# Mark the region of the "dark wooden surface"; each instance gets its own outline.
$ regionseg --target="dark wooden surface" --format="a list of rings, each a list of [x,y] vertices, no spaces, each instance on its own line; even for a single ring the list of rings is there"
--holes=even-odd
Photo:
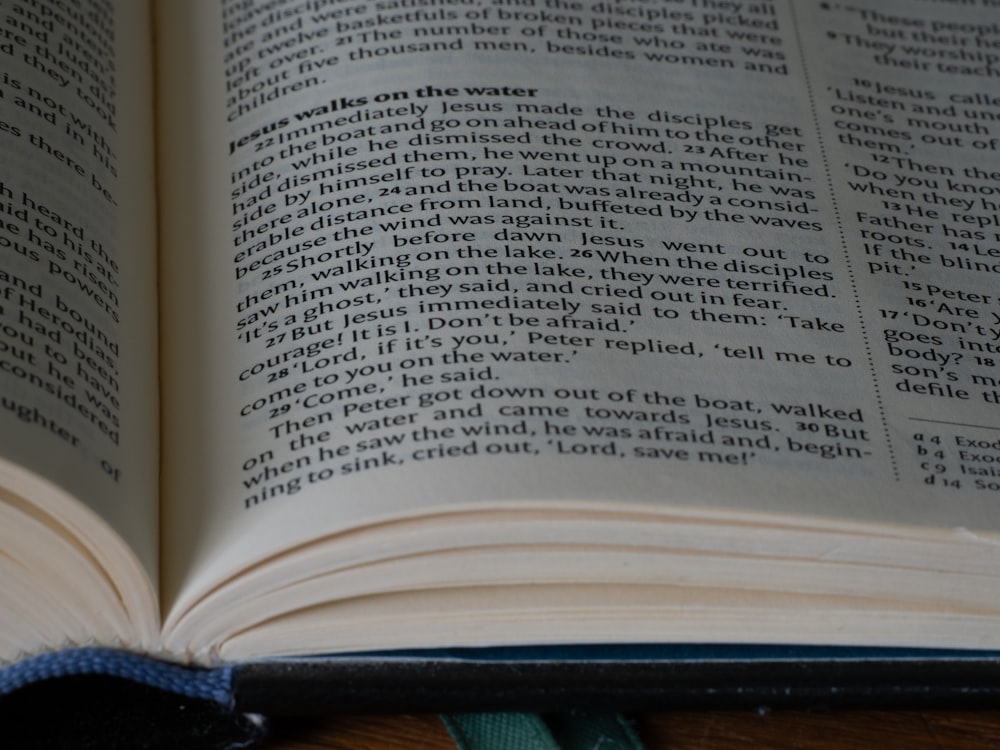
[[[686,712],[646,714],[636,717],[636,727],[648,750],[846,750],[861,748],[883,750],[983,750],[1000,747],[1000,707],[994,711],[835,711],[820,713],[779,710],[768,712]],[[276,723],[273,738],[265,750],[455,750],[447,733],[437,716],[383,716],[375,717],[343,717],[320,720],[287,720]]]

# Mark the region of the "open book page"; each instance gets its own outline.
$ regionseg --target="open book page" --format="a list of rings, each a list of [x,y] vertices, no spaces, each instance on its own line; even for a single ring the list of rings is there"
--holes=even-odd
[[[0,393],[0,454],[9,465],[25,468],[75,496],[122,535],[155,582],[158,563],[156,241],[152,116],[152,68],[149,14],[143,3],[88,0],[74,4],[19,2],[6,4],[0,42],[0,146],[4,157],[0,179],[0,327]]]
[[[167,178],[167,552],[165,597],[189,601],[241,565],[350,525],[428,508],[505,501],[597,501],[785,514],[906,524],[997,529],[997,331],[995,163],[998,102],[988,94],[998,33],[978,6],[898,3],[741,2],[352,2],[218,2],[161,3],[159,25],[169,57],[163,141]]]

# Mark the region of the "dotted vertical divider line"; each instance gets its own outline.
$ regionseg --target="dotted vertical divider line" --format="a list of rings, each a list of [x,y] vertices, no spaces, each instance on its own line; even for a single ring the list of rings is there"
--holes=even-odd
[[[854,265],[849,252],[839,204],[833,182],[826,144],[816,108],[816,98],[808,65],[806,59],[794,0],[787,0],[809,102],[809,106],[818,145],[827,188],[832,206],[842,254],[845,260],[854,306],[862,336],[865,353],[883,433],[889,457],[890,466],[894,480],[900,481],[899,469],[882,396],[882,392],[872,353],[868,329],[860,300]]]

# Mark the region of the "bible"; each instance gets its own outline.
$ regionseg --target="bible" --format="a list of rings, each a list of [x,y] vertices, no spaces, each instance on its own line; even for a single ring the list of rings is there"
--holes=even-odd
[[[984,664],[1000,646],[1000,285],[1000,97],[996,96],[1000,33],[992,3],[819,2],[679,0],[174,0],[170,2],[13,0],[0,19],[0,423],[0,658],[7,673],[32,660],[94,649],[139,657],[165,669],[212,668],[266,676],[366,662],[379,685],[401,680],[417,655],[480,654],[582,665],[604,657],[649,665],[671,649],[706,664],[728,649],[803,662],[831,652],[933,654]],[[485,682],[477,706],[504,705]]]

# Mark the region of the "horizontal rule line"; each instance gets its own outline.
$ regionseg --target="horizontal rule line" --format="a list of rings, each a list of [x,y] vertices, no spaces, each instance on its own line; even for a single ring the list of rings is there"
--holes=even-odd
[[[910,420],[919,422],[923,422],[946,425],[956,426],[996,431],[1000,431],[1000,427],[956,422],[923,418],[909,417]]]

